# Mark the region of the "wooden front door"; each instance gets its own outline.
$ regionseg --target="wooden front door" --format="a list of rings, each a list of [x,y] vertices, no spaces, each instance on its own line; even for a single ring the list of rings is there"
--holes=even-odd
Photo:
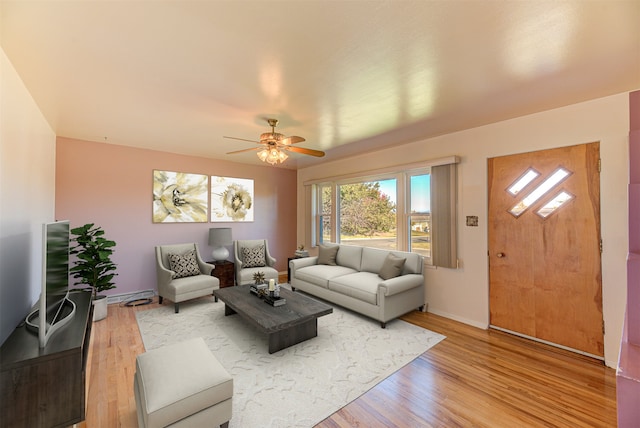
[[[489,230],[490,320],[491,326],[545,341],[598,357],[604,357],[600,243],[600,197],[599,142],[488,159]]]

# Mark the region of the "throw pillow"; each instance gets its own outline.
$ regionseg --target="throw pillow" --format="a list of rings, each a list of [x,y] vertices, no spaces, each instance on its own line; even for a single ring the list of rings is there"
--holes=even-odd
[[[380,277],[385,280],[399,276],[406,261],[405,258],[398,257],[390,253],[389,253],[384,261],[379,273]]]
[[[339,247],[338,245],[327,246],[320,244],[319,247],[319,253],[317,263],[320,264],[336,266],[336,258]]]
[[[200,275],[200,271],[195,254],[195,250],[191,250],[186,253],[181,255],[177,254],[169,254],[167,255],[169,262],[170,270],[175,271],[174,278],[179,278]]]
[[[253,267],[262,267],[266,266],[265,253],[265,245],[260,245],[253,248],[242,248],[242,256],[244,264],[244,267],[248,268]]]

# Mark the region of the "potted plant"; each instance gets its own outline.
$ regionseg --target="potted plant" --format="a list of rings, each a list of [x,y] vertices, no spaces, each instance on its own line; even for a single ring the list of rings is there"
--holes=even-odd
[[[105,295],[99,295],[104,291],[116,288],[113,279],[116,275],[116,264],[111,259],[116,242],[104,238],[104,230],[93,223],[71,229],[72,236],[72,246],[69,252],[76,256],[75,264],[70,270],[73,278],[80,279],[74,285],[88,285],[92,293],[94,308],[94,322],[107,317],[107,300]]]

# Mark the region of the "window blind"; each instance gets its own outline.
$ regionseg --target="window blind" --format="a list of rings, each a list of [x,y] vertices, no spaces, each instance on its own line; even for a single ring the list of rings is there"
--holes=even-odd
[[[456,163],[436,166],[431,167],[431,213],[432,229],[431,233],[432,247],[432,264],[436,266],[450,268],[457,268],[457,243],[456,222],[457,200],[456,195],[457,183],[456,178],[457,172]]]

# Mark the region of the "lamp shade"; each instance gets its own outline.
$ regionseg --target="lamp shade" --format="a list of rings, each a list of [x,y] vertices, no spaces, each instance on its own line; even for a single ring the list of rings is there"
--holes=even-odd
[[[209,246],[226,246],[232,244],[232,228],[209,228]]]
[[[209,245],[213,247],[212,256],[215,261],[221,261],[227,259],[229,253],[225,246],[232,244],[232,237],[231,228],[209,228]]]

